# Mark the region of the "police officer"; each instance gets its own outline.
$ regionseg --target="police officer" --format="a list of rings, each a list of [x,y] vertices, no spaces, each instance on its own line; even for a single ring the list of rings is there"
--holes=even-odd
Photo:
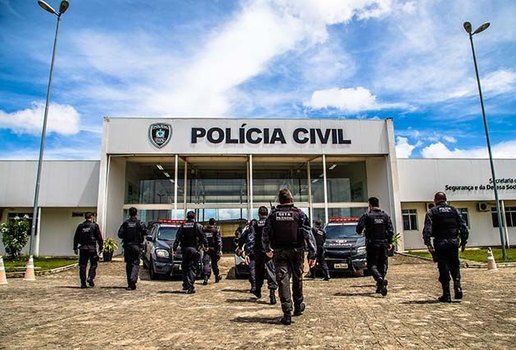
[[[248,265],[249,271],[249,282],[251,287],[249,291],[250,293],[255,294],[256,292],[256,264],[254,251],[253,246],[253,240],[251,228],[256,220],[254,218],[243,228],[241,233],[237,240],[237,247],[235,251],[236,254],[244,258],[245,263]]]
[[[194,286],[197,269],[201,254],[200,249],[207,247],[207,242],[202,225],[195,221],[195,214],[192,210],[187,213],[187,221],[180,226],[176,235],[176,238],[173,245],[173,255],[176,256],[178,246],[181,245],[182,262],[181,267],[183,275],[183,289],[187,294],[191,294],[195,293],[195,288]]]
[[[136,217],[137,213],[137,209],[132,206],[129,210],[129,218],[123,222],[118,231],[118,237],[122,239],[124,251],[124,260],[126,264],[126,276],[128,285],[127,290],[135,290],[138,279],[139,272],[140,258],[142,252],[144,239],[147,233],[147,230],[144,224]]]
[[[313,267],[315,263],[316,251],[315,240],[309,226],[308,218],[301,210],[294,206],[292,195],[288,189],[279,190],[278,200],[280,204],[273,210],[266,220],[262,235],[262,242],[264,250],[269,258],[273,258],[283,314],[280,322],[285,325],[291,325],[292,309],[294,317],[302,314],[305,308],[302,283],[305,241],[308,249],[309,266]],[[290,283],[292,277],[292,294]]]
[[[315,220],[314,225],[312,228],[312,232],[314,236],[316,242],[317,250],[317,263],[323,271],[324,279],[325,281],[329,281],[330,279],[329,269],[325,259],[325,253],[324,244],[326,240],[326,233],[322,226],[322,222],[319,220]],[[310,268],[310,277],[315,279],[316,275],[315,266],[312,268]]]
[[[87,282],[90,287],[94,287],[94,279],[96,275],[96,270],[99,258],[99,253],[102,252],[103,246],[103,239],[98,225],[93,220],[93,213],[87,211],[84,216],[85,220],[83,223],[79,224],[75,231],[73,247],[75,254],[79,254],[79,271],[81,284],[81,288],[87,288]],[[89,260],[90,266],[87,277],[86,272],[88,262]],[[98,253],[97,250],[97,245],[98,247]]]
[[[387,295],[387,288],[388,282],[385,278],[388,267],[388,251],[392,246],[394,233],[391,219],[388,214],[383,211],[379,208],[379,199],[375,197],[368,198],[369,207],[369,211],[360,218],[356,228],[356,232],[361,235],[365,228],[367,259],[367,266],[377,284],[376,293],[380,293],[383,297]]]
[[[268,214],[268,210],[265,206],[261,206],[258,210],[259,219],[253,221],[250,227],[250,235],[249,249],[253,251],[255,263],[255,295],[258,299],[261,298],[261,291],[265,277],[267,278],[269,293],[270,304],[272,305],[276,304],[275,290],[277,289],[276,274],[274,264],[271,258],[266,256],[262,241],[263,231]]]
[[[458,251],[459,246],[461,246],[461,251],[464,251],[469,234],[466,224],[458,210],[454,207],[447,204],[447,199],[445,193],[441,192],[437,192],[434,197],[435,206],[426,213],[423,235],[424,242],[430,252],[435,254],[435,258],[437,261],[439,273],[439,280],[442,286],[443,295],[437,299],[441,302],[451,302],[450,285],[450,274],[454,284],[455,299],[462,299],[463,293],[461,285],[460,266]],[[433,246],[431,239],[433,236]]]
[[[222,242],[221,235],[220,231],[216,225],[216,220],[210,217],[208,225],[204,230],[206,236],[207,242],[207,248],[203,256],[203,276],[204,278],[203,285],[207,285],[209,279],[211,275],[212,268],[215,276],[215,282],[218,283],[221,279],[218,263],[222,254]]]

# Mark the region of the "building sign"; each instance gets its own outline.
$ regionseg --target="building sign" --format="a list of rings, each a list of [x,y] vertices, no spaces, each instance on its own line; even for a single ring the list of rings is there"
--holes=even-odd
[[[489,178],[488,184],[472,185],[445,185],[445,191],[455,192],[460,191],[477,191],[490,190],[494,190],[494,186],[493,179]],[[500,178],[496,180],[496,186],[497,190],[516,190],[516,178]]]
[[[217,144],[221,143],[232,144],[242,144],[246,143],[253,144],[286,144],[287,142],[284,131],[280,128],[268,128],[246,127],[247,124],[242,124],[238,129],[214,127],[208,129],[200,127],[191,129],[191,143],[196,144],[201,140],[205,139],[210,143]],[[300,128],[296,128],[292,133],[292,141],[298,144],[304,144],[308,143],[313,144],[351,144],[351,140],[344,138],[344,133],[342,129]]]
[[[327,120],[303,119],[243,119],[221,118],[163,118],[159,119],[141,118],[106,118],[104,135],[105,147],[103,151],[107,154],[185,154],[206,155],[215,154],[219,155],[278,154],[301,154],[318,155],[322,154],[351,155],[357,156],[370,154],[377,156],[389,154],[390,148],[389,143],[394,141],[390,137],[390,120]]]
[[[148,135],[151,142],[155,147],[160,148],[164,147],[169,141],[172,135],[172,125],[165,123],[154,123],[149,126],[149,131]]]

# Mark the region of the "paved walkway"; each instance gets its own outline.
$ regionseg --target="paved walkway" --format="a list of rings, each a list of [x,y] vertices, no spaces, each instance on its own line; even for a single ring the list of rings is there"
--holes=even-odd
[[[10,278],[8,286],[0,286],[0,349],[119,349],[284,349],[288,348],[315,349],[516,349],[516,268],[510,267],[491,272],[481,269],[463,269],[464,300],[448,304],[437,303],[436,298],[440,293],[435,264],[417,259],[398,256],[391,260],[389,275],[389,294],[384,298],[373,293],[375,288],[371,277],[353,277],[335,278],[328,282],[317,280],[305,280],[305,295],[307,306],[304,316],[294,318],[294,323],[288,327],[278,324],[281,313],[280,307],[268,305],[265,299],[257,301],[248,293],[248,281],[225,279],[218,284],[198,285],[196,295],[181,294],[181,281],[149,281],[145,270],[136,291],[126,291],[123,262],[100,263],[96,287],[85,290],[78,288],[78,269],[38,278],[34,283]],[[232,257],[223,257],[222,272],[228,271],[232,262]]]

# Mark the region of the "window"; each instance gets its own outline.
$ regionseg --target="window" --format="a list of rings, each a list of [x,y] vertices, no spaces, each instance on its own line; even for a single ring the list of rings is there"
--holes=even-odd
[[[516,225],[516,207],[506,207],[505,210],[505,218],[506,226],[509,227],[515,227]],[[499,227],[497,214],[496,210],[496,207],[492,207],[494,208],[491,208],[493,227]]]
[[[467,227],[469,228],[470,227],[469,220],[469,216],[468,209],[466,208],[460,208],[458,209],[462,217],[465,222]]]
[[[403,229],[406,230],[418,230],[417,219],[417,210],[415,209],[403,209],[402,211],[403,223]]]

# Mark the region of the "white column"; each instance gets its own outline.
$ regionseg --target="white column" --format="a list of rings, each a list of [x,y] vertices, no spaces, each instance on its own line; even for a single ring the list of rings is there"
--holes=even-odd
[[[509,236],[508,231],[506,218],[505,211],[505,205],[504,200],[500,200],[501,208],[502,223],[498,223],[501,224],[503,224],[503,229],[505,237],[505,242],[506,248],[509,248],[510,247]]]
[[[253,199],[253,156],[254,155],[250,154],[248,159],[248,165],[249,163],[248,170],[248,216],[247,214],[248,220],[252,220]]]
[[[34,251],[33,253],[35,257],[39,257],[40,240],[41,230],[42,212],[42,208],[40,207],[38,207],[38,217],[39,219],[37,223],[36,231],[35,244]]]
[[[323,176],[324,200],[325,219],[325,223],[329,223],[328,204],[327,186],[326,167],[326,157],[324,153],[323,156]]]
[[[311,225],[314,219],[313,214],[312,195],[311,176],[311,163],[309,160],[307,163],[307,171],[308,191],[308,197],[309,211],[309,215],[312,222],[311,221]]]
[[[173,218],[176,219],[178,218],[177,211],[177,207],[178,187],[178,156],[176,153],[175,158],[175,163],[174,182],[174,211]]]

